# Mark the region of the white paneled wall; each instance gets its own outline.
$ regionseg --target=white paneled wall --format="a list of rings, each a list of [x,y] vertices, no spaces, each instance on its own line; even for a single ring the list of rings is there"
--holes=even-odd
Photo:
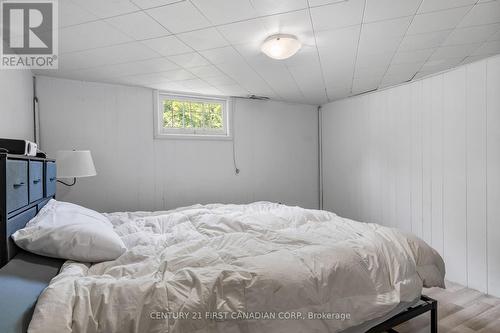
[[[328,104],[323,107],[323,188],[324,208],[350,218],[396,227],[415,233],[439,251],[445,259],[448,279],[500,297],[500,57],[494,57],[464,66],[451,71],[401,86]]]
[[[317,108],[313,106],[269,101],[235,100],[234,106],[235,152],[240,174],[235,175],[233,163],[233,142],[229,140],[189,140],[153,139],[153,96],[152,89],[43,77],[37,79],[40,107],[42,148],[53,157],[57,150],[72,149],[91,149],[98,173],[97,177],[80,179],[75,187],[58,186],[58,197],[62,200],[75,202],[102,211],[162,210],[199,203],[244,203],[266,200],[311,208],[318,208],[318,145]]]
[[[0,70],[0,138],[4,138],[33,140],[33,130],[34,126],[33,115],[33,92],[32,73],[28,70]]]

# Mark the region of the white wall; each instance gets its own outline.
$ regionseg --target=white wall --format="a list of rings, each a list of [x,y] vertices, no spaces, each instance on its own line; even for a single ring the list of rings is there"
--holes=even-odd
[[[58,150],[69,149],[91,149],[98,173],[97,177],[81,179],[74,188],[57,187],[59,199],[79,203],[101,211],[160,210],[198,203],[243,203],[266,200],[313,208],[318,208],[318,189],[317,112],[316,107],[275,102],[253,101],[237,99],[234,104],[235,146],[237,163],[242,172],[237,176],[234,172],[231,141],[173,140],[153,140],[153,102],[151,89],[58,79],[40,76],[37,81],[40,106],[42,148],[52,155]]]
[[[33,128],[34,124],[33,119],[33,88],[31,71],[27,70],[0,70],[0,138],[8,138],[33,140]]]
[[[434,246],[445,258],[448,279],[500,297],[500,57],[495,57],[464,66],[449,72],[383,91],[331,103],[323,106],[323,142],[324,202],[325,209],[334,211],[343,216],[359,220],[393,226],[415,233]]]

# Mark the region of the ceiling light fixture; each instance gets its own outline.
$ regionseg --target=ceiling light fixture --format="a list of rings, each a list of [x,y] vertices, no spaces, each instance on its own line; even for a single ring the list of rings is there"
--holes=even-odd
[[[289,58],[295,54],[299,50],[301,46],[301,42],[294,35],[282,34],[277,34],[269,37],[264,41],[261,47],[261,51],[265,54],[271,58],[280,60]]]

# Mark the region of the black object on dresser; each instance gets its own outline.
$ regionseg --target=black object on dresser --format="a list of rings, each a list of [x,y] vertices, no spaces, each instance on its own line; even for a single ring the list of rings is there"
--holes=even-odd
[[[14,232],[24,227],[28,221],[34,217],[38,212],[51,198],[55,198],[56,188],[56,165],[55,160],[30,156],[6,154],[7,153],[0,153],[0,267],[4,266],[7,262],[15,256],[19,250],[10,237]]]

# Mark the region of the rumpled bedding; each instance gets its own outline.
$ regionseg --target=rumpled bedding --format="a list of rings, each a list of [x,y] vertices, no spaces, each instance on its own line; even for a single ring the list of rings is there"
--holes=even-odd
[[[326,211],[312,210],[266,202],[244,205],[197,205],[164,212],[127,212],[106,214],[128,249],[117,260],[95,264],[68,261],[39,298],[29,329],[30,333],[96,332],[181,333],[261,333],[338,332],[389,313],[401,302],[410,302],[419,296],[423,287],[444,287],[445,264],[439,254],[424,242],[416,237],[391,228],[346,219]]]

